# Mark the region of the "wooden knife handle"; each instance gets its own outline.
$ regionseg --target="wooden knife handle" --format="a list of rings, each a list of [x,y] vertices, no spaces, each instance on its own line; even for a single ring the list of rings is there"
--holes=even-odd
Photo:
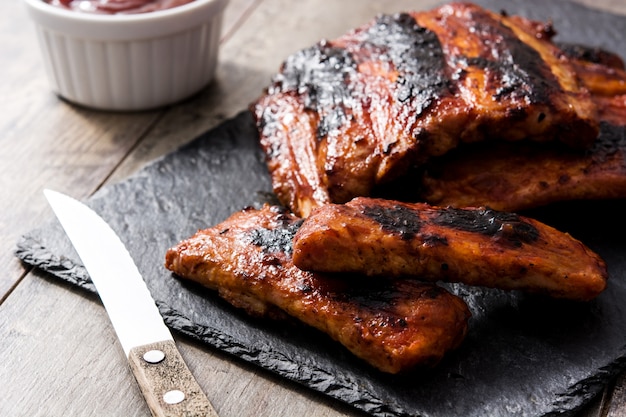
[[[130,350],[129,357],[130,366],[149,407],[153,417],[218,417],[216,412],[185,363],[173,340],[167,340],[133,348]]]

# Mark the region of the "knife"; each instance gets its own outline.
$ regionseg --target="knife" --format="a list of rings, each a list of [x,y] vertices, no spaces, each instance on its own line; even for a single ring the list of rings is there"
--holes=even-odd
[[[218,417],[216,412],[185,363],[137,267],[121,240],[106,222],[90,208],[70,197],[51,190],[44,190],[44,194],[79,256],[95,286],[109,316],[136,380],[154,417],[200,417]]]

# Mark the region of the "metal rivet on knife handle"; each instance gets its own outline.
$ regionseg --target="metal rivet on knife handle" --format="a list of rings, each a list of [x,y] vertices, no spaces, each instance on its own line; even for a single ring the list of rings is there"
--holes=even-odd
[[[191,373],[177,349],[174,341],[168,340],[134,348],[130,350],[129,357],[130,366],[136,378],[153,416],[158,417],[169,417],[190,416],[217,417],[217,414]],[[160,351],[164,354],[162,360],[153,364],[149,359],[161,356],[155,353],[146,354],[151,351]]]
[[[185,395],[182,391],[178,390],[172,390],[167,392],[163,395],[163,397],[164,401],[168,404],[177,404],[181,402],[185,399]]]
[[[155,350],[150,350],[144,353],[143,358],[146,362],[154,364],[161,362],[165,357],[165,353],[163,351],[154,349]]]

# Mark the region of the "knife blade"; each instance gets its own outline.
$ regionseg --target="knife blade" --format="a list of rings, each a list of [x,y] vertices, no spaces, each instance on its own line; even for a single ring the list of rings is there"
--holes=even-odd
[[[108,314],[129,363],[131,369],[153,416],[157,417],[196,416],[218,417],[216,412],[187,366],[177,348],[170,332],[163,320],[145,282],[127,249],[112,228],[93,210],[79,201],[58,192],[46,189],[44,194],[58,219],[73,245],[94,284]]]

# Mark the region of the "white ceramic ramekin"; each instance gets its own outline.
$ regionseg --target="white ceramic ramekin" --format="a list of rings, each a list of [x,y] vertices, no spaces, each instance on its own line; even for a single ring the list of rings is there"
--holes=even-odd
[[[49,5],[42,0],[23,0],[35,24],[45,67],[52,89],[64,98],[74,103],[96,109],[125,111],[152,109],[177,102],[199,91],[213,79],[217,62],[222,16],[227,0],[196,0],[184,5],[165,10],[129,15],[112,15],[81,13]]]

